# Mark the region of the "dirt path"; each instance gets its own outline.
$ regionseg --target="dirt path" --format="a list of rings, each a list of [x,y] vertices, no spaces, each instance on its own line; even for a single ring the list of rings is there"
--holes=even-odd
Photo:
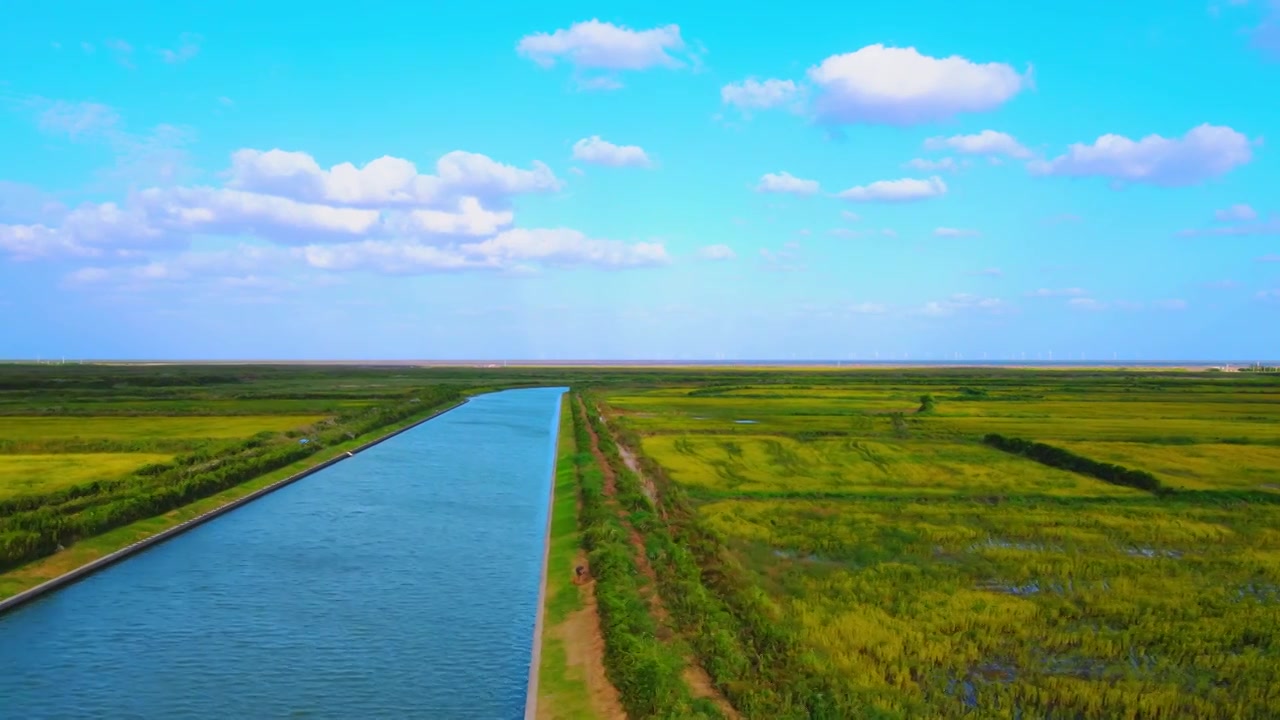
[[[567,666],[581,672],[588,692],[594,717],[603,720],[628,720],[618,692],[607,676],[604,663],[604,642],[598,613],[593,580],[589,579],[578,586],[582,607],[570,614],[553,630],[562,641],[565,650]],[[552,720],[558,717],[550,703],[539,704],[539,720]],[[581,551],[575,561],[575,565],[585,565],[587,561],[586,553]]]
[[[614,504],[618,515],[628,532],[629,540],[635,550],[637,569],[647,580],[641,591],[658,626],[658,638],[666,643],[677,635],[669,613],[658,590],[657,575],[651,563],[642,537],[629,521],[626,511],[617,500],[616,473],[600,449],[599,437],[594,428],[588,424],[587,428],[591,443],[590,452],[604,475],[605,494],[608,500]],[[737,720],[741,717],[716,688],[709,675],[693,656],[686,656],[682,676],[694,697],[712,700],[727,718]],[[627,467],[640,478],[642,490],[659,511],[654,486],[640,471],[636,457],[629,449],[617,444],[619,453]],[[606,421],[600,414],[601,423]]]

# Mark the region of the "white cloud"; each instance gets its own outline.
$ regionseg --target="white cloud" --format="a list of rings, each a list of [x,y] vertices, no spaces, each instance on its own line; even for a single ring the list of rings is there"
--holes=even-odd
[[[1258,216],[1257,212],[1250,206],[1246,204],[1236,204],[1229,207],[1215,211],[1215,219],[1224,222],[1247,221],[1255,220]]]
[[[1082,297],[1075,297],[1066,302],[1071,307],[1077,309],[1091,311],[1099,311],[1107,308],[1107,304],[1092,298]]]
[[[938,237],[956,238],[967,237],[974,237],[982,235],[979,231],[971,229],[962,229],[947,227],[939,227],[934,230],[933,234]]]
[[[1077,287],[1069,288],[1055,289],[1041,288],[1027,293],[1027,297],[1080,297],[1087,294],[1085,290]]]
[[[958,170],[960,166],[953,157],[945,157],[938,160],[934,160],[923,158],[914,158],[903,165],[906,167],[925,172],[949,172]]]
[[[535,33],[521,38],[517,45],[517,52],[545,68],[553,67],[557,61],[565,61],[580,70],[635,71],[659,67],[676,68],[686,64],[673,54],[686,48],[679,27],[675,24],[638,31],[594,19],[549,33]],[[622,87],[622,83],[612,76],[579,79],[579,88],[584,89],[611,90]]]
[[[708,260],[727,260],[736,258],[736,253],[728,246],[724,244],[716,244],[699,248],[698,255],[701,259]]]
[[[924,148],[931,150],[950,150],[964,154],[991,156],[1005,156],[1022,159],[1030,158],[1033,154],[1009,134],[988,129],[975,134],[946,137],[930,137],[924,143]]]
[[[446,206],[464,196],[474,196],[490,204],[502,203],[509,195],[557,191],[563,186],[545,164],[536,161],[529,171],[499,163],[484,155],[460,151],[449,152],[437,161],[437,175],[419,174],[414,164],[408,160],[387,156],[380,157],[359,168],[347,161],[324,171],[308,153],[271,150],[244,149],[233,153],[227,187],[306,201],[358,206],[412,205],[425,206]]]
[[[650,159],[642,147],[631,145],[616,145],[604,140],[599,136],[593,136],[577,141],[573,147],[573,158],[584,162],[615,167],[651,167]]]
[[[776,174],[766,174],[762,176],[756,187],[756,192],[765,193],[783,193],[809,195],[819,192],[819,185],[817,181],[798,178],[784,171]]]
[[[192,33],[182,33],[179,37],[179,43],[177,49],[162,49],[158,52],[166,63],[175,64],[185,62],[195,57],[199,52],[202,39],[200,35]]]
[[[987,111],[998,107],[1030,84],[1030,75],[1021,75],[1008,65],[996,63],[975,63],[959,56],[936,58],[921,54],[914,47],[898,48],[875,44],[847,54],[831,56],[807,72],[820,91],[814,109],[819,119],[829,123],[869,123],[908,125],[947,120],[958,114]]]
[[[1203,124],[1190,130],[1181,138],[1172,139],[1153,134],[1136,141],[1116,134],[1101,135],[1092,145],[1077,143],[1070,146],[1067,153],[1050,161],[1034,161],[1027,167],[1037,174],[1071,176],[1100,176],[1122,181],[1146,183],[1162,186],[1183,186],[1197,184],[1222,175],[1252,159],[1250,139],[1229,127]]]
[[[865,186],[857,186],[839,193],[837,197],[858,202],[904,202],[921,200],[942,195],[948,190],[945,183],[939,176],[933,176],[927,179],[916,179],[908,178],[896,180],[877,181]]]
[[[743,110],[773,108],[799,101],[803,94],[801,88],[792,80],[767,79],[763,81],[748,77],[746,80],[727,84],[721,88],[722,103],[735,106]]]
[[[464,254],[482,256],[488,261],[506,264],[510,261],[534,260],[555,265],[589,265],[605,268],[617,268],[655,266],[668,264],[670,259],[662,243],[644,242],[629,244],[614,240],[593,239],[578,231],[564,228],[548,229],[528,229],[518,228],[503,232],[493,238],[477,243],[460,246]]]
[[[887,307],[883,304],[871,302],[855,303],[847,308],[849,312],[855,314],[882,314],[887,311]]]
[[[765,248],[760,248],[759,253],[765,269],[786,272],[794,272],[803,271],[807,268],[800,260],[798,243],[793,241],[784,244],[781,250],[773,250]]]
[[[984,297],[965,293],[958,293],[945,300],[928,302],[917,311],[922,315],[939,317],[950,316],[960,312],[979,312],[991,314],[1001,314],[1007,312],[1012,308],[1002,300],[997,298]]]
[[[846,220],[855,222],[861,220],[861,216],[854,212],[846,210],[841,210],[841,216]]]

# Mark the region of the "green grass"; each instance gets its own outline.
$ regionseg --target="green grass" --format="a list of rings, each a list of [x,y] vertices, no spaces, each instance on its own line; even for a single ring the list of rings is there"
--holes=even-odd
[[[90,453],[80,454],[0,455],[0,500],[19,495],[49,492],[93,481],[118,479],[147,464],[168,462],[174,456],[166,454],[142,453]]]
[[[59,417],[13,416],[0,417],[0,438],[13,441],[54,441],[76,438],[114,440],[203,439],[235,439],[246,438],[263,431],[279,432],[304,427],[323,418],[315,415],[252,415],[248,416],[112,417]]]
[[[666,467],[674,480],[708,495],[731,493],[839,493],[860,494],[869,492],[990,495],[1029,494],[1137,497],[1140,491],[1115,486],[1067,472],[1034,464],[979,445],[952,442],[863,440],[855,438],[825,439],[803,442],[788,438],[753,435],[712,436],[702,435],[684,437],[664,435],[644,439],[643,450]]]
[[[983,717],[1011,717],[1015,705],[1029,717],[1172,718],[1262,717],[1280,702],[1280,612],[1280,503],[1268,502],[1266,492],[1280,489],[1280,383],[1254,378],[1054,372],[988,373],[931,370],[816,380],[744,383],[690,396],[700,385],[615,391],[606,400],[672,489],[692,501],[688,523],[725,545],[700,552],[706,587],[682,586],[689,599],[720,592],[747,628],[795,640],[810,684],[826,682],[844,713],[890,717],[962,717],[975,706]],[[1150,472],[1179,493],[1161,498],[995,451],[978,442],[988,432],[1050,443],[1091,459]],[[714,579],[725,564],[743,567],[752,592]],[[934,413],[913,414],[926,392],[939,401]],[[723,678],[732,686],[750,674]]]
[[[1192,490],[1240,490],[1280,492],[1280,446],[1201,443],[1185,445],[1158,445],[1118,442],[1062,442],[1062,447],[1097,460],[1142,468],[1153,473],[1168,487]]]
[[[538,694],[539,717],[572,719],[596,717],[581,668],[570,667],[561,626],[572,614],[583,608],[578,586],[573,583],[575,560],[581,548],[578,513],[578,497],[576,473],[573,463],[577,450],[574,433],[570,396],[566,393],[561,406],[553,505],[551,511],[550,543],[546,571],[546,588]]]

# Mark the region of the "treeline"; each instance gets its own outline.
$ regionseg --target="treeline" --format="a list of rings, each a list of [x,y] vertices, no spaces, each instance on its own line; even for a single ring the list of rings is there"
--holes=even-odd
[[[150,517],[154,517],[307,458],[326,447],[335,446],[393,424],[461,401],[461,391],[437,386],[424,389],[396,403],[359,409],[315,425],[309,443],[300,443],[280,433],[262,433],[242,442],[217,449],[203,448],[166,463],[148,465],[119,481],[89,483],[53,492],[10,498],[0,505],[0,572],[56,552],[59,547]]]
[[[607,427],[596,419],[598,411],[589,405],[592,424],[598,427],[602,449],[615,471],[620,499],[633,503],[632,523],[643,535],[667,607],[721,693],[743,717],[834,720],[853,717],[864,718],[896,717],[867,702],[870,698],[830,672],[800,641],[799,633],[751,578],[750,574],[725,547],[721,538],[699,520],[682,489],[669,481],[659,465],[643,455],[638,456],[642,471],[655,485],[661,515],[656,513],[641,490],[640,479],[624,464]],[[638,438],[630,433],[619,434],[630,447],[639,449]]]
[[[1068,450],[1038,442],[991,433],[984,436],[983,443],[1009,453],[1023,456],[1046,465],[1090,476],[1113,484],[1141,489],[1160,495],[1171,493],[1173,489],[1163,486],[1155,476],[1148,472],[1126,468],[1115,464],[1100,462],[1077,454]]]
[[[610,680],[618,690],[630,718],[722,718],[713,704],[709,707],[693,699],[682,677],[683,660],[658,638],[656,623],[642,594],[634,547],[629,542],[627,529],[606,497],[603,472],[590,453],[592,441],[580,403],[572,402],[576,448],[575,463],[582,503],[580,517],[584,546],[587,551],[605,643],[605,666]],[[634,506],[636,497],[618,498],[626,506]]]

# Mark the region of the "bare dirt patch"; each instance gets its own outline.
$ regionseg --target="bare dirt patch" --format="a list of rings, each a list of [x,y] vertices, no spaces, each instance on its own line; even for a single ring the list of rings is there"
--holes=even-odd
[[[618,692],[609,679],[604,666],[604,641],[601,629],[594,589],[594,581],[589,578],[578,584],[582,608],[568,615],[565,620],[553,629],[564,645],[567,665],[581,674],[586,685],[594,716],[604,720],[628,720]],[[557,717],[551,703],[541,702],[538,708],[538,719],[543,720],[552,720]],[[585,553],[579,553],[574,565],[585,565],[587,561]]]

